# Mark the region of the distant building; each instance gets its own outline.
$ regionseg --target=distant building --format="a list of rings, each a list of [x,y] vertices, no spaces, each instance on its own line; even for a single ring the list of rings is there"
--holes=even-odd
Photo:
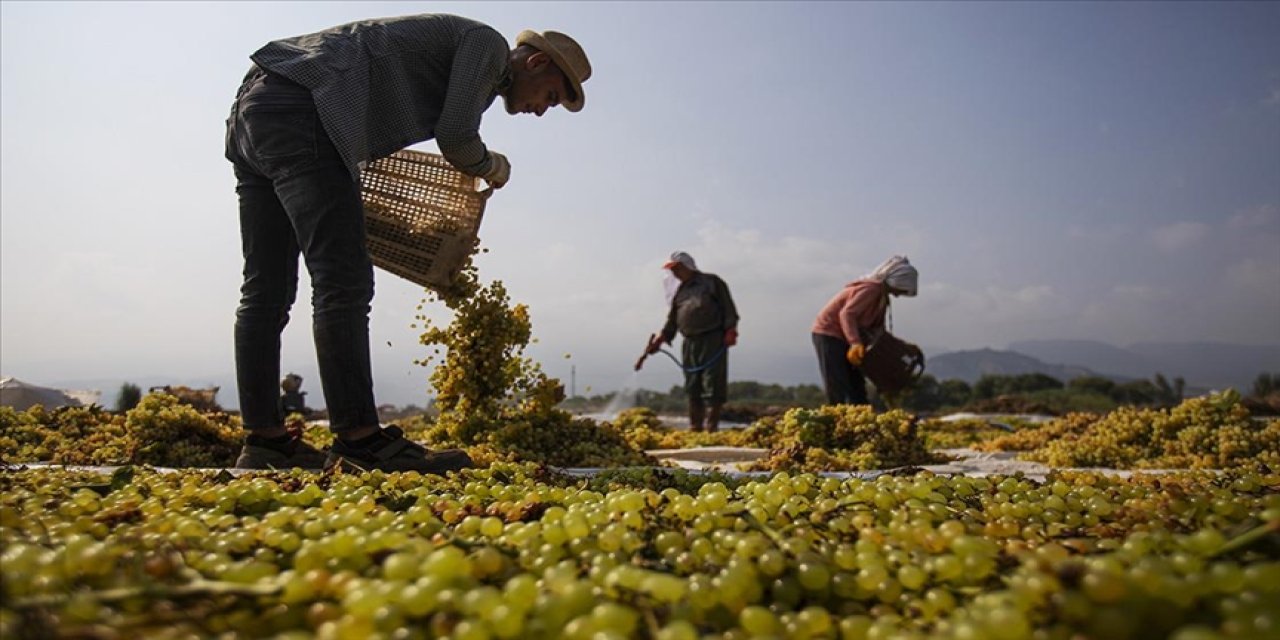
[[[12,377],[2,377],[0,381],[0,406],[8,406],[20,411],[24,411],[38,404],[50,409],[66,406],[80,406],[84,403],[61,390],[37,385],[25,382]]]

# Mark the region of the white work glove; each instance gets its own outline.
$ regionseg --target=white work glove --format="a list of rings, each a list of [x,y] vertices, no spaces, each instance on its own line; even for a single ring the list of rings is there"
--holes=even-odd
[[[490,151],[491,167],[489,171],[482,177],[495,189],[503,187],[509,180],[511,167],[509,162],[505,156],[495,151]]]

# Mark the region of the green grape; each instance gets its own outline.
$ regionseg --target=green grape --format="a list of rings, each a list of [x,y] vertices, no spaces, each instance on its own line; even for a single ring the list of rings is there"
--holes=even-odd
[[[746,606],[738,614],[739,625],[746,631],[754,636],[766,636],[778,634],[782,626],[777,617],[767,608],[760,606]]]
[[[667,624],[660,629],[655,636],[655,640],[697,640],[699,635],[696,627],[687,621],[681,620],[677,620]]]
[[[527,464],[504,463],[426,482],[416,474],[257,473],[214,479],[211,473],[138,471],[106,492],[102,474],[60,469],[0,469],[0,560],[6,568],[0,622],[15,628],[9,602],[31,609],[30,597],[53,598],[43,636],[72,635],[80,625],[171,625],[160,637],[241,635],[405,637],[600,638],[646,635],[669,637],[1031,638],[1068,640],[1072,637],[1176,637],[1208,630],[1226,637],[1265,637],[1274,632],[1280,565],[1269,558],[1270,540],[1257,516],[1276,506],[1280,474],[1256,469],[1115,476],[1081,471],[1056,472],[1044,482],[1018,477],[883,476],[871,481],[785,474],[757,478],[686,481],[678,475],[630,472],[599,482],[566,476]],[[166,590],[207,583],[254,591],[255,596],[166,597]],[[88,593],[142,586],[149,596],[97,603]],[[1025,536],[1026,522],[1042,522],[1054,497],[1064,512],[1057,524]],[[201,617],[173,615],[188,604],[210,608]]]
[[[797,568],[797,578],[803,588],[812,591],[817,591],[823,589],[828,586],[831,576],[830,570],[824,564],[818,563],[801,563]]]

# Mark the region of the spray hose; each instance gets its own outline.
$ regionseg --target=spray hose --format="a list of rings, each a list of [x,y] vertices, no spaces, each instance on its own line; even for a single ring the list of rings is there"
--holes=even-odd
[[[727,343],[712,357],[706,362],[700,365],[690,367],[686,366],[683,362],[672,353],[665,348],[661,348],[657,350],[669,357],[680,369],[686,373],[696,373],[707,369],[714,365],[724,355],[728,348]],[[650,354],[656,352],[651,352],[646,349],[646,352],[641,355],[634,365],[634,370],[639,371],[642,367],[644,362]],[[650,345],[653,345],[658,335],[656,334],[650,336]]]
[[[686,367],[683,362],[678,359],[675,355],[666,349],[660,349],[659,351],[667,356],[679,367],[686,373],[696,373],[707,369],[714,365],[725,353],[728,347],[724,345],[713,357],[703,364],[693,367]]]

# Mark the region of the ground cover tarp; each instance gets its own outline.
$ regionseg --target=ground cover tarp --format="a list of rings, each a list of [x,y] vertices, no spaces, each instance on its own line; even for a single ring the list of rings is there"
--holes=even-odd
[[[870,480],[885,474],[913,473],[917,470],[926,470],[942,475],[962,475],[972,477],[1001,476],[1017,474],[1042,482],[1053,469],[1040,463],[1014,459],[1018,452],[983,452],[970,449],[943,449],[936,451],[954,458],[950,462],[906,468],[862,471],[824,472],[816,475],[843,479],[856,478]],[[763,455],[764,450],[732,447],[706,447],[676,450],[652,450],[647,452],[670,466],[646,467],[665,470],[680,469],[693,473],[721,473],[735,477],[768,477],[776,473],[771,471],[745,472],[738,468],[738,463],[751,461]],[[119,467],[64,466],[45,463],[0,465],[0,470],[6,469],[47,467],[111,473]],[[1120,477],[1126,477],[1137,474],[1159,474],[1185,471],[1181,469],[1157,469],[1121,470],[1110,468],[1074,469],[1097,472]],[[586,477],[619,468],[556,468],[572,476]],[[225,471],[234,475],[239,475],[250,471],[235,469],[205,469],[214,472]],[[175,469],[157,468],[162,472],[171,472]]]

